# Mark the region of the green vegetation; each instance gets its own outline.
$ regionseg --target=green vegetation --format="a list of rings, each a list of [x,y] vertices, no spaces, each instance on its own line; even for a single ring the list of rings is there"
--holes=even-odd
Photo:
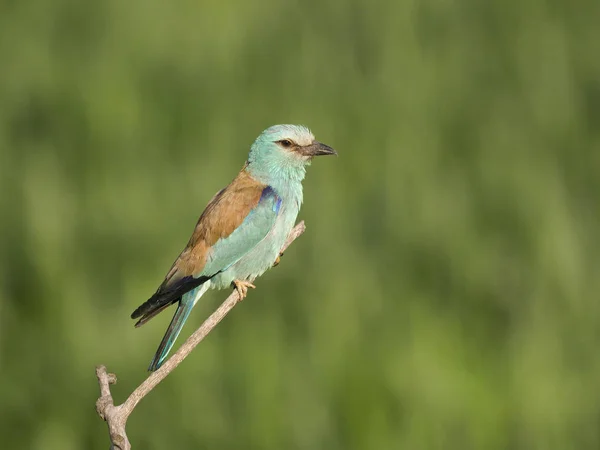
[[[274,123],[304,123],[341,154],[339,158],[317,160],[308,172],[302,216],[309,228],[274,269],[257,281],[257,287],[163,384],[141,403],[129,420],[128,433],[135,449],[328,450],[457,449],[586,450],[600,447],[600,1],[475,0],[253,2],[6,0],[0,6],[0,438],[4,449],[107,449],[109,436],[93,408],[98,392],[93,366],[103,362],[120,377],[113,394],[119,402],[145,377],[145,370],[170,319],[170,311],[137,331],[128,315],[156,289],[211,196],[238,173],[254,137]],[[182,334],[189,335],[227,294],[210,292],[194,311]]]

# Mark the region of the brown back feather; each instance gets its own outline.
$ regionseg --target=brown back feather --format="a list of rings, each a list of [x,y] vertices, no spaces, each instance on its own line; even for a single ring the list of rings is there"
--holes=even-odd
[[[266,186],[251,177],[246,171],[246,165],[228,186],[217,193],[208,204],[198,221],[189,242],[172,266],[161,285],[153,296],[133,312],[132,318],[142,317],[141,325],[170,304],[180,300],[181,295],[197,286],[216,274],[205,274],[201,279],[193,278],[202,272],[211,247],[220,239],[227,237],[240,225],[252,209],[257,205]]]

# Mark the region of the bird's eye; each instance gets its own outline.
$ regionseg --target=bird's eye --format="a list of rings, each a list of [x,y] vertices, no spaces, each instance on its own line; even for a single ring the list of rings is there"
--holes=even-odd
[[[288,148],[292,146],[292,142],[290,140],[284,139],[279,141],[280,145],[281,145],[285,148]]]

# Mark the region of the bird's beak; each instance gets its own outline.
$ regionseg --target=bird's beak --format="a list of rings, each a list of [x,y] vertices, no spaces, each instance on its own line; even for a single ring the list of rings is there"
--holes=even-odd
[[[304,155],[312,157],[316,156],[325,155],[337,155],[337,153],[334,149],[327,145],[317,141],[316,141],[311,144],[300,148],[300,152]]]

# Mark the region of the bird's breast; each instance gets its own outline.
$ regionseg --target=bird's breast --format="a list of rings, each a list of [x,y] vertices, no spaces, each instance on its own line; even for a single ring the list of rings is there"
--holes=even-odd
[[[238,261],[226,270],[213,278],[213,287],[221,289],[229,286],[233,280],[253,280],[261,275],[273,265],[279,254],[290,232],[294,225],[298,215],[302,199],[294,192],[279,191],[275,190],[278,198],[275,204],[277,207],[277,217],[272,227],[263,239],[252,249]]]

